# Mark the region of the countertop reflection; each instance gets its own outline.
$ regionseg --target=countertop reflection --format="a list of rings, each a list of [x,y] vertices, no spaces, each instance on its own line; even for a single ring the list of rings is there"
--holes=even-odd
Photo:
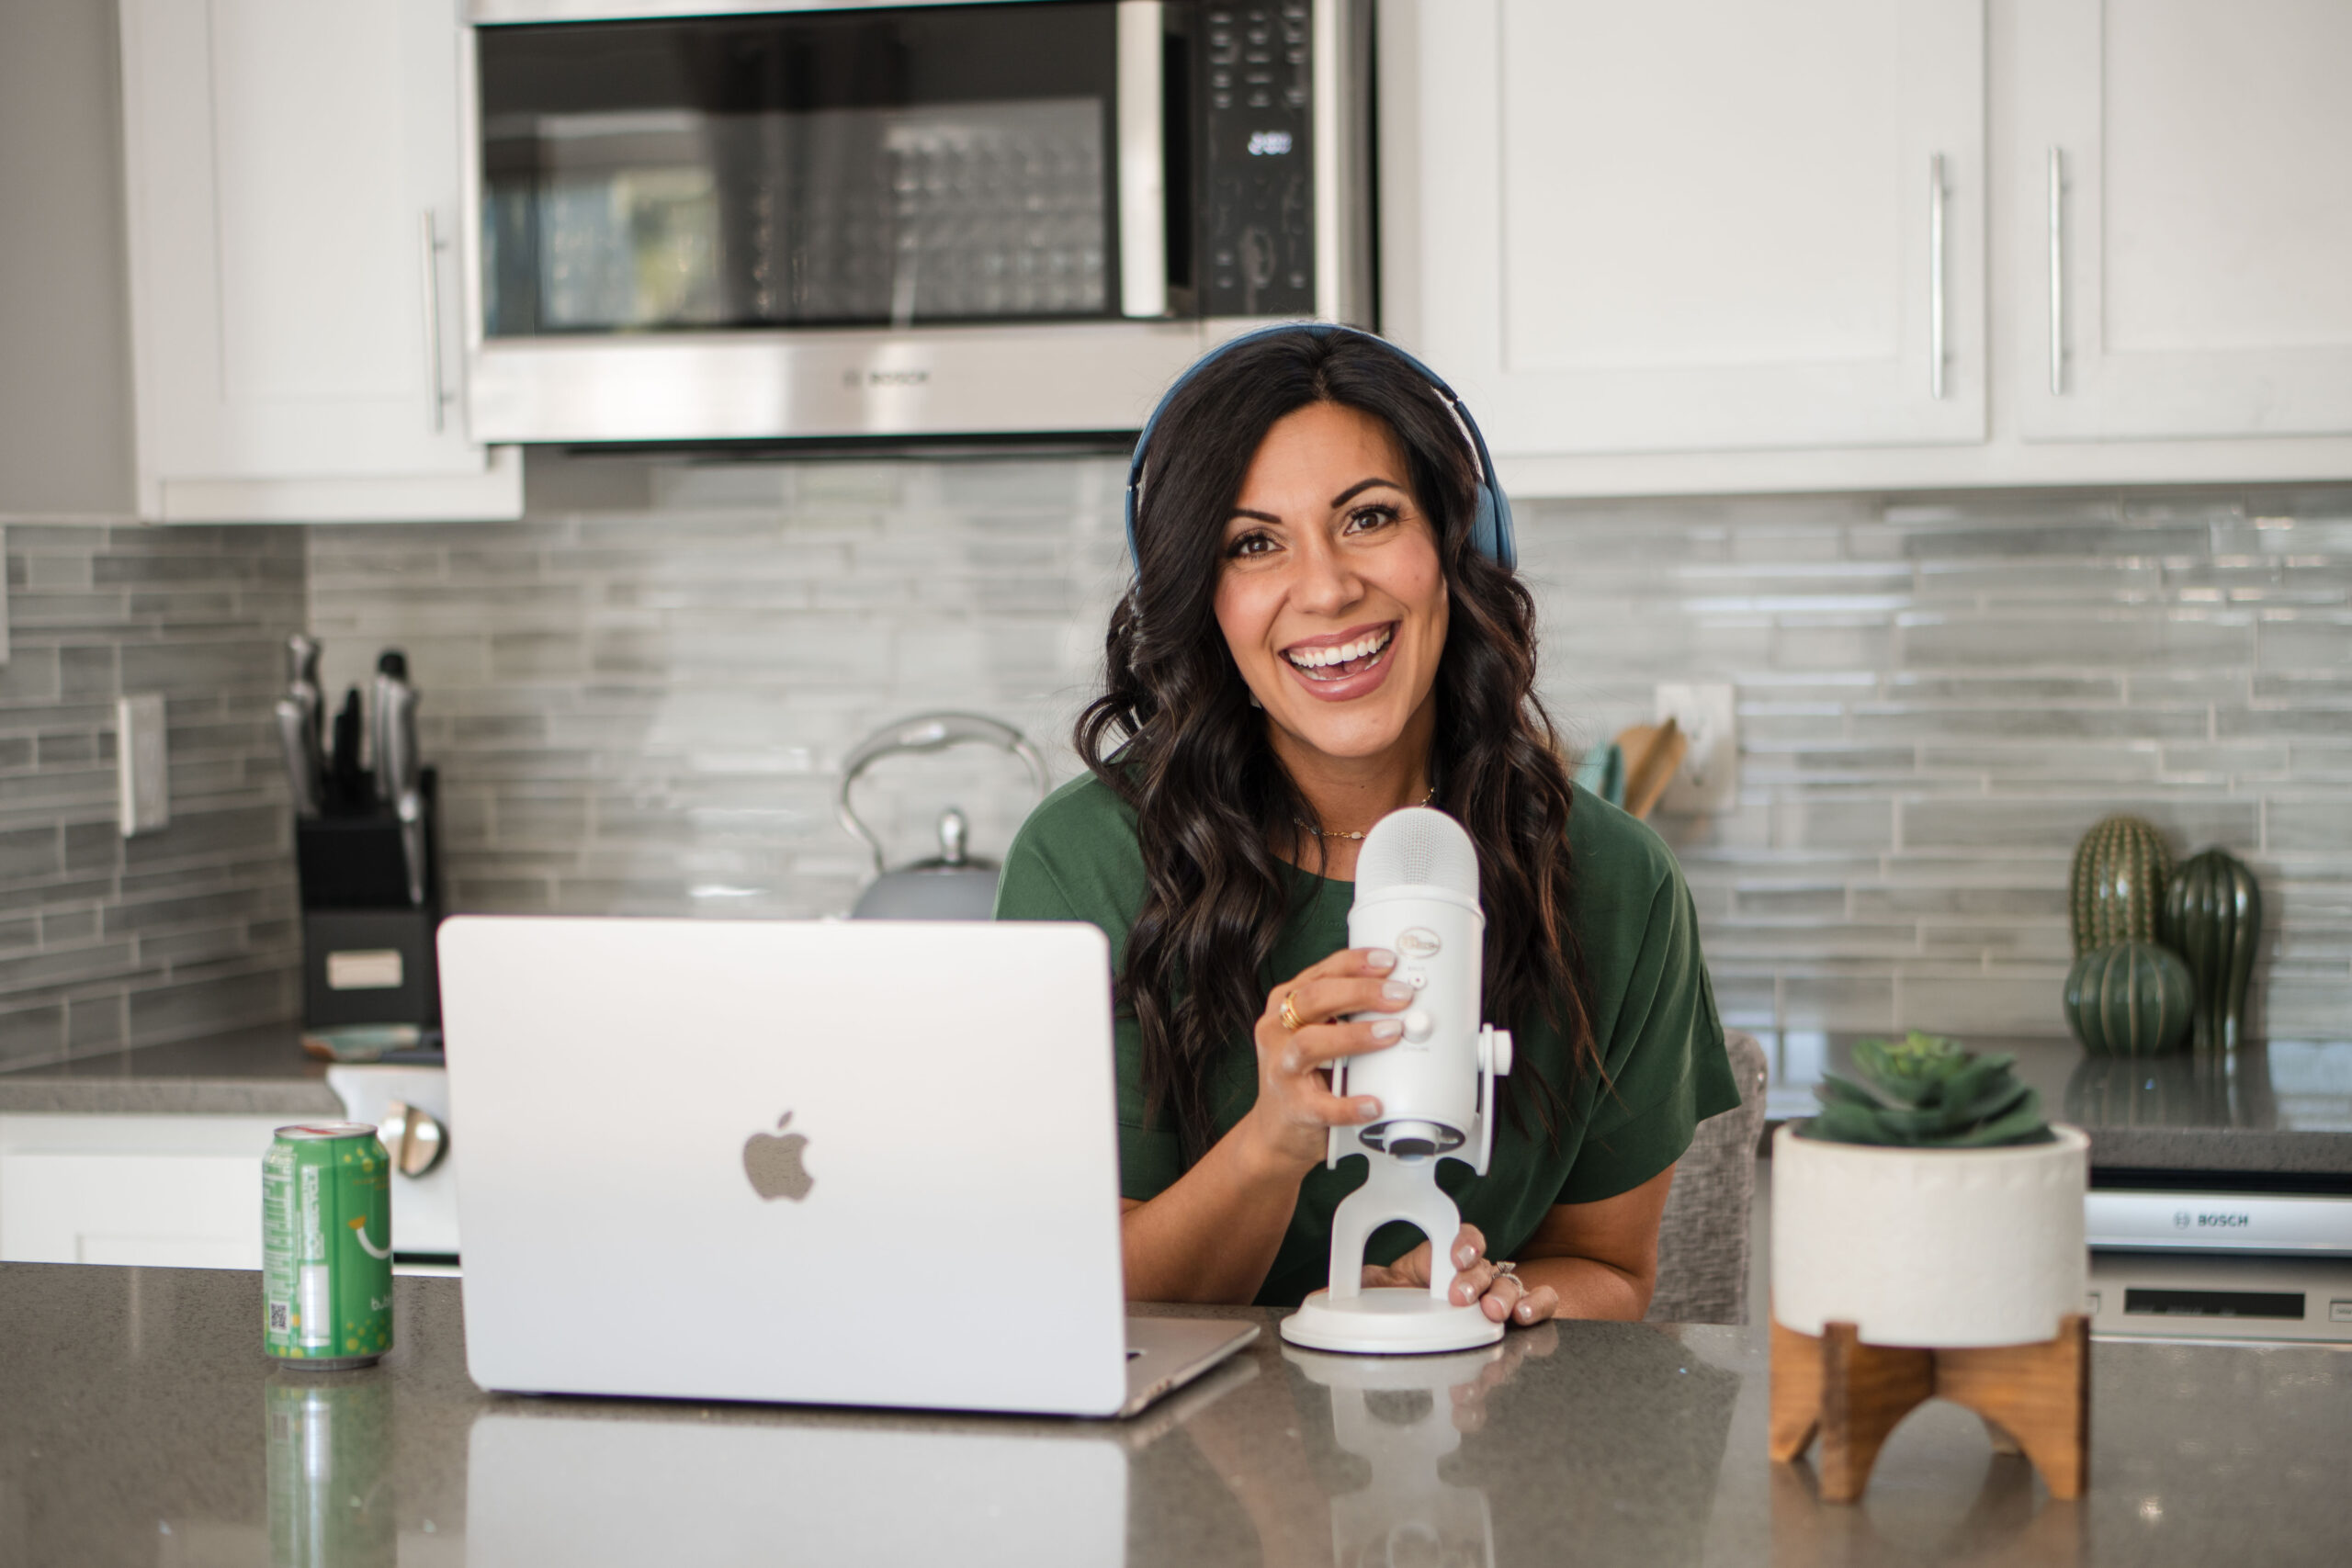
[[[259,1277],[247,1272],[0,1264],[0,1559],[13,1563],[267,1564],[1002,1563],[1511,1566],[1577,1561],[1702,1565],[1776,1561],[2339,1563],[2352,1522],[2352,1352],[2323,1347],[2099,1342],[2094,1348],[2092,1491],[2077,1505],[2052,1501],[2021,1460],[1993,1454],[1980,1423],[1958,1408],[1930,1404],[1896,1432],[1860,1506],[1819,1505],[1807,1467],[1767,1463],[1763,1340],[1754,1330],[1564,1323],[1512,1335],[1498,1348],[1436,1358],[1360,1359],[1296,1351],[1270,1331],[1233,1363],[1132,1421],[1109,1423],[485,1395],[466,1378],[457,1282],[398,1280],[399,1346],[380,1368],[336,1376],[274,1367],[259,1352]]]

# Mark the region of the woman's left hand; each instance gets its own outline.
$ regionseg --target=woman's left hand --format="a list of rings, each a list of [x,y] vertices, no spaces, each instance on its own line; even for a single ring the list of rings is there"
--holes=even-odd
[[[1490,1321],[1525,1326],[1554,1317],[1559,1306],[1558,1295],[1550,1286],[1530,1285],[1512,1272],[1499,1271],[1494,1262],[1484,1258],[1484,1237],[1476,1226],[1464,1224],[1456,1236],[1452,1252],[1457,1273],[1449,1298],[1456,1305],[1477,1304]],[[1426,1241],[1388,1267],[1364,1267],[1362,1281],[1365,1287],[1408,1287],[1427,1289],[1430,1282],[1430,1247]]]

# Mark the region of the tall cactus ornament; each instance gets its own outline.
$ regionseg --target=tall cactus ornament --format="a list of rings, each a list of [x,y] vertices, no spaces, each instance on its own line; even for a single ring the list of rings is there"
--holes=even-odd
[[[2201,1052],[2233,1052],[2243,1043],[2253,964],[2260,937],[2261,904],[2258,886],[2248,867],[2219,848],[2205,851],[2185,861],[2167,886],[2163,933],[2165,942],[2184,958],[2194,980],[2193,1049]]]
[[[2161,913],[2172,866],[2172,855],[2158,829],[2143,819],[2119,814],[2101,820],[2086,834],[2075,853],[2070,880],[2070,910],[2075,953],[2078,957],[2094,951],[2130,942],[2151,943],[2158,940]]]

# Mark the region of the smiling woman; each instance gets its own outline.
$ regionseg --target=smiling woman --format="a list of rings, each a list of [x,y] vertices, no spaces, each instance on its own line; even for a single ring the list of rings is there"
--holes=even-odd
[[[1292,1303],[1324,1283],[1331,1213],[1362,1172],[1322,1168],[1328,1129],[1376,1120],[1377,1101],[1332,1093],[1331,1063],[1394,1043],[1411,988],[1389,978],[1395,954],[1344,946],[1358,842],[1386,812],[1426,802],[1457,818],[1476,844],[1485,915],[1484,1013],[1519,1041],[1487,1175],[1449,1163],[1440,1179],[1468,1221],[1458,1236],[1421,1238],[1396,1226],[1374,1237],[1367,1284],[1428,1284],[1431,1242],[1453,1249],[1456,1301],[1520,1325],[1554,1314],[1639,1318],[1655,1279],[1657,1217],[1696,1121],[1738,1103],[1686,892],[1671,856],[1646,828],[1568,784],[1535,686],[1534,607],[1512,570],[1507,517],[1467,414],[1421,367],[1376,337],[1307,325],[1258,333],[1214,353],[1177,383],[1139,442],[1130,501],[1136,577],[1108,628],[1104,692],[1080,720],[1076,741],[1091,772],[1041,805],[1007,854],[998,918],[1091,920],[1106,931],[1115,957],[1125,1279],[1131,1299]]]
[[[1438,536],[1408,485],[1409,462],[1388,425],[1361,409],[1318,400],[1284,415],[1265,434],[1224,531],[1223,561],[1215,598],[1216,619],[1244,680],[1269,714],[1276,753],[1295,780],[1332,772],[1306,757],[1368,762],[1360,778],[1365,798],[1332,802],[1338,807],[1384,809],[1381,772],[1428,753],[1427,735],[1413,748],[1407,731],[1428,727],[1433,680],[1448,631],[1446,583],[1438,558]],[[1334,473],[1358,475],[1335,492],[1327,488]]]

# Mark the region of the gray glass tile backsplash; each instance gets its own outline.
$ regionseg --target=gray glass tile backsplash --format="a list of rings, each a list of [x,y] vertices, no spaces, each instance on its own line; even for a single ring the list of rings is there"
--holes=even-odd
[[[0,1065],[85,1055],[288,1016],[296,1004],[298,944],[288,809],[268,716],[282,675],[282,639],[303,624],[304,542],[301,529],[187,527],[4,520],[14,656],[0,670]],[[114,698],[139,691],[165,694],[173,818],[165,829],[125,841],[117,829]]]
[[[2140,496],[1816,497],[1521,503],[1521,558],[1545,610],[1545,697],[1578,745],[1647,717],[1657,681],[1726,680],[1738,685],[1745,751],[1740,805],[1712,819],[1660,819],[1694,883],[1725,1010],[1751,1026],[2054,1030],[2067,942],[2062,887],[2075,839],[2107,810],[2141,810],[2169,829],[2182,852],[2220,841],[2250,857],[2274,895],[2267,1018],[2274,1031],[2340,1031],[2352,1022],[2352,490]],[[493,528],[312,530],[312,626],[352,670],[381,641],[427,645],[428,730],[450,782],[453,881],[462,907],[807,914],[844,908],[865,873],[829,811],[830,772],[847,745],[881,720],[932,705],[978,707],[1024,726],[1069,773],[1068,721],[1090,691],[1120,569],[1117,463],[1080,459],[953,464],[647,467],[597,460],[535,469],[532,523]],[[875,791],[894,861],[922,854],[929,814],[950,801],[973,813],[977,845],[1000,851],[1024,806],[1017,771],[978,754],[905,762]]]
[[[871,868],[831,816],[832,771],[847,747],[880,723],[930,706],[972,707],[1023,726],[1069,777],[1068,725],[1091,691],[1122,570],[1118,462],[1084,458],[947,463],[672,464],[535,457],[526,523],[181,530],[9,528],[17,655],[0,672],[0,1037],[17,1056],[200,1029],[292,1005],[285,806],[265,724],[277,637],[304,621],[324,641],[330,693],[360,677],[383,645],[406,648],[422,693],[425,750],[442,770],[447,874],[457,908],[804,916],[844,908]],[[2263,877],[2269,931],[2258,1030],[2341,1035],[2352,1023],[2352,489],[2134,495],[1815,497],[1521,503],[1521,557],[1544,609],[1544,697],[1578,746],[1648,716],[1658,681],[1729,681],[1738,687],[1743,750],[1739,804],[1711,818],[1659,818],[1692,882],[1724,1011],[1748,1026],[2055,1032],[2068,944],[2063,893],[2073,842],[2101,814],[2132,809],[2165,826],[2179,852],[2224,843]],[[1016,763],[979,750],[883,763],[860,791],[895,863],[922,856],[940,807],[963,807],[978,852],[1000,853],[1028,804]],[[132,688],[173,693],[175,840],[112,840],[111,697]]]
[[[408,648],[422,692],[425,750],[443,766],[448,874],[458,908],[805,916],[845,909],[871,868],[861,847],[832,819],[833,769],[850,746],[881,723],[929,707],[968,707],[1009,719],[1057,750],[1083,693],[1121,561],[1114,507],[1120,472],[1102,461],[653,467],[616,460],[552,461],[534,468],[531,522],[506,527],[313,529],[313,630],[325,641],[327,682],[339,685],[389,643]],[[861,809],[889,842],[894,863],[935,852],[929,824],[951,803],[970,816],[975,852],[1000,854],[1029,804],[1017,763],[989,752],[885,761],[860,786]]]
[[[1661,678],[1731,680],[1739,687],[1744,769],[1739,808],[1711,819],[1660,819],[1695,887],[1719,995],[1728,1015],[1761,1027],[2059,1031],[2058,990],[2070,953],[2063,891],[2073,843],[2102,814],[2133,810],[2165,827],[2180,852],[2221,843],[2247,858],[2264,880],[2270,930],[2259,988],[2269,1033],[2343,1035],[2352,1019],[2352,491],[2274,489],[2242,492],[1524,504],[1522,548],[1554,627],[1546,671],[1554,708],[1589,739],[1649,716],[1649,682]]]

